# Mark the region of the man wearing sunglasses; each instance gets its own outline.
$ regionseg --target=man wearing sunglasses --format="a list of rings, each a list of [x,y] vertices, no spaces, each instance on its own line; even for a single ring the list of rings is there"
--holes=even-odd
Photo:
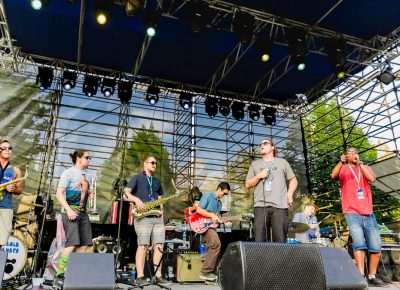
[[[144,276],[144,267],[146,255],[148,248],[152,242],[153,248],[153,263],[155,267],[160,264],[162,256],[163,247],[165,240],[165,228],[162,216],[148,216],[134,220],[134,226],[137,237],[136,263],[137,279],[134,281],[137,286],[146,285],[146,280]],[[163,191],[161,183],[154,175],[157,167],[157,162],[154,156],[148,156],[143,163],[143,173],[133,176],[124,189],[124,200],[134,202],[138,210],[144,209],[145,207],[144,203],[154,201],[163,195]],[[157,270],[155,279],[156,283],[165,286],[171,285],[172,283],[162,277],[161,265]]]
[[[89,183],[87,176],[86,169],[88,168],[91,157],[88,150],[76,149],[70,156],[74,165],[63,172],[60,177],[56,193],[56,197],[59,202],[65,211],[62,215],[63,224],[66,237],[65,247],[60,258],[59,264],[54,283],[58,285],[62,283],[65,268],[67,266],[70,254],[75,250],[80,253],[84,253],[92,243],[92,232],[89,217],[86,211],[86,205],[89,195]]]
[[[274,144],[271,139],[265,139],[260,142],[260,152],[263,158],[253,161],[249,169],[245,184],[246,189],[255,187],[254,194],[254,229],[256,242],[265,242],[271,240],[271,229],[272,231],[272,242],[286,242],[289,221],[288,216],[288,208],[293,204],[293,196],[298,184],[297,180],[288,162],[284,159],[276,157],[278,152]],[[287,181],[289,185],[287,188]]]
[[[375,216],[373,212],[372,195],[369,183],[376,182],[376,177],[371,167],[363,164],[355,148],[349,147],[347,151],[346,155],[342,153],[339,161],[332,171],[331,178],[340,181],[342,198],[342,209],[346,219],[349,228],[353,243],[352,247],[356,264],[362,275],[364,275],[364,269],[365,251],[369,251],[369,270],[367,278],[369,284],[376,287],[388,287],[388,285],[376,277],[376,274],[380,259],[381,245],[380,234]]]
[[[17,195],[21,194],[22,190],[21,182],[12,185],[8,185],[2,193],[2,199],[0,196],[0,249],[7,244],[10,234],[12,230],[13,210],[12,197],[13,194]],[[19,168],[11,165],[10,160],[12,153],[12,147],[9,141],[3,139],[0,143],[0,163],[1,167],[0,172],[0,183],[2,184],[10,181],[14,179],[21,178],[21,172]]]

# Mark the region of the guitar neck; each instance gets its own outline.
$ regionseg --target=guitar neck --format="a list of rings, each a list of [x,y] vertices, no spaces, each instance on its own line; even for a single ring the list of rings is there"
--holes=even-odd
[[[223,217],[221,218],[222,222],[224,222],[228,220],[228,221],[241,220],[243,219],[243,216],[241,215],[236,215],[238,216],[233,216]]]

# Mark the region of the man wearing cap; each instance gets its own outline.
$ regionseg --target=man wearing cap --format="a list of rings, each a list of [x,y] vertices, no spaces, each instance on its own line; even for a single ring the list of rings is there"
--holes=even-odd
[[[316,211],[319,209],[315,204],[311,203],[307,203],[305,206],[304,211],[299,213],[296,213],[293,218],[292,222],[302,223],[305,224],[309,225],[310,229],[300,233],[295,233],[295,239],[302,242],[308,242],[313,239],[316,238],[320,238],[320,234],[319,227],[317,219],[315,215]]]
[[[255,218],[254,222],[255,238],[255,242],[263,242],[271,240],[271,229],[272,231],[272,242],[285,242],[287,237],[288,227],[289,222],[288,215],[288,208],[293,204],[293,196],[298,184],[297,180],[288,162],[284,159],[276,157],[278,152],[272,140],[270,139],[265,139],[260,142],[260,152],[263,158],[253,161],[249,169],[245,184],[246,188],[251,188],[255,187],[254,194],[254,214]],[[287,181],[289,185],[287,188]]]
[[[372,195],[369,183],[376,182],[376,176],[371,167],[363,164],[359,157],[357,150],[353,147],[347,148],[347,154],[342,154],[339,161],[332,171],[331,177],[335,180],[339,180],[341,186],[342,202],[342,208],[346,221],[348,225],[353,243],[354,258],[357,266],[362,275],[364,275],[365,250],[369,253],[369,272],[367,276],[368,283],[376,287],[388,287],[388,284],[375,277],[380,260],[381,244],[380,234],[375,216],[373,212]]]

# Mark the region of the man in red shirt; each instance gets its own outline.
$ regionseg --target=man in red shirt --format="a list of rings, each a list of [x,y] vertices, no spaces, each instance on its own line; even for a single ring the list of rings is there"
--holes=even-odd
[[[347,224],[348,224],[353,243],[354,258],[357,266],[362,275],[364,275],[364,264],[365,250],[369,251],[369,272],[367,278],[369,284],[378,287],[388,287],[388,285],[376,277],[376,273],[380,258],[381,246],[381,240],[377,222],[373,212],[372,198],[371,189],[369,183],[375,182],[376,178],[375,174],[369,166],[364,165],[360,159],[357,151],[353,148],[347,148],[347,155],[342,154],[339,162],[332,171],[331,177],[335,180],[339,180],[341,185],[342,203],[342,210],[345,215]]]

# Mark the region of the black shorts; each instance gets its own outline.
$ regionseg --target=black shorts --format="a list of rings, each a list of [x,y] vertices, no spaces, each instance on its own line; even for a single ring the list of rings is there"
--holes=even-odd
[[[76,246],[88,246],[92,245],[92,232],[88,214],[85,212],[80,212],[75,220],[72,221],[68,218],[67,213],[63,213],[62,216],[63,224],[65,232],[66,238],[66,242],[65,247]]]

